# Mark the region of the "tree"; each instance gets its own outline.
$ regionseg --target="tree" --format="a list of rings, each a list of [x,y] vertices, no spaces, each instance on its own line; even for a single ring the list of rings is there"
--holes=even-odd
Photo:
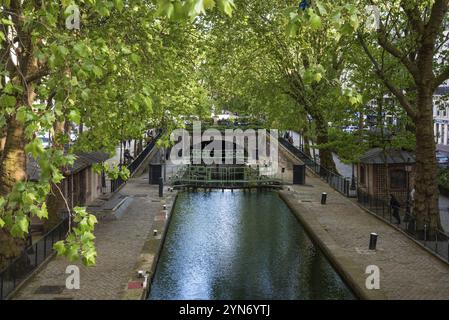
[[[195,0],[179,1],[112,1],[101,0],[84,2],[76,7],[72,1],[33,1],[1,0],[0,5],[0,134],[1,147],[0,172],[0,265],[18,255],[23,249],[31,215],[44,219],[48,216],[46,201],[51,199],[51,192],[58,192],[58,185],[64,178],[60,170],[73,164],[75,151],[100,150],[111,153],[123,138],[139,137],[149,125],[156,126],[164,119],[171,121],[181,118],[182,114],[204,110],[204,95],[194,76],[199,57],[195,55],[195,36],[190,24],[184,23],[187,18],[193,19],[215,5],[214,1]],[[74,223],[66,240],[55,245],[58,252],[72,259],[82,257],[85,264],[94,265],[96,253],[93,244],[93,229],[97,219],[82,208],[74,208],[71,214]],[[62,128],[72,124],[86,127],[75,145],[68,149],[64,147],[68,140],[68,131]],[[27,181],[26,165],[29,156],[39,163],[41,174],[38,182]],[[53,142],[51,148],[45,150],[36,134],[40,132],[50,132]],[[233,0],[221,0],[216,3],[224,14],[232,14]],[[65,28],[78,18],[81,29]],[[54,204],[51,211],[56,211],[61,204]],[[183,97],[194,94],[195,99],[189,100]],[[181,109],[182,103],[192,108]],[[167,21],[162,16],[166,16],[175,21]]]
[[[361,97],[350,90],[343,90],[340,80],[346,64],[346,52],[349,47],[347,39],[335,37],[333,33],[327,31],[329,26],[314,23],[315,17],[307,13],[297,12],[297,7],[293,8],[286,6],[284,1],[269,1],[265,2],[237,2],[238,9],[231,21],[210,21],[210,30],[211,47],[216,48],[209,51],[207,62],[211,67],[208,71],[208,77],[212,92],[217,92],[228,101],[243,101],[248,114],[263,114],[262,118],[268,120],[267,126],[274,125],[279,128],[288,128],[307,133],[309,137],[316,136],[316,142],[320,150],[320,163],[325,167],[335,171],[332,151],[328,146],[328,124],[333,121],[337,111],[347,104],[360,103]],[[284,14],[287,10],[296,22],[291,23],[285,33],[286,23]]]
[[[413,123],[416,129],[416,142],[415,211],[419,230],[426,224],[434,230],[440,226],[438,203],[437,172],[433,126],[433,92],[449,77],[448,58],[448,36],[447,32],[448,20],[448,0],[425,1],[403,0],[395,1],[357,1],[352,4],[340,4],[333,1],[315,1],[313,11],[322,17],[319,19],[337,21],[335,28],[339,33],[351,34],[363,50],[364,57],[371,62],[373,73],[397,100]],[[395,60],[400,69],[400,77],[389,77],[377,58],[385,54]],[[373,22],[374,16],[375,28],[366,28],[368,22]],[[373,8],[378,10],[378,15],[373,14]],[[374,6],[368,11],[366,5]],[[320,7],[326,9],[326,14],[322,11]]]

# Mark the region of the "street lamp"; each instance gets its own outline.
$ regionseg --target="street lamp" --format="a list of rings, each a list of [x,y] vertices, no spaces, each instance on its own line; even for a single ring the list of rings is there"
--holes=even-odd
[[[355,167],[353,162],[352,165],[352,172],[351,185],[350,190],[352,191],[356,190],[355,175]]]
[[[407,198],[406,213],[409,214],[410,214],[410,187],[410,183],[409,179],[410,173],[412,170],[412,166],[410,163],[410,158],[408,158],[407,161],[405,168],[406,174],[407,193]]]

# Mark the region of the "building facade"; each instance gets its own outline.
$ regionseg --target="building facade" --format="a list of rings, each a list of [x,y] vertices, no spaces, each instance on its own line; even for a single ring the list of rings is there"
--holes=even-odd
[[[448,132],[449,128],[449,86],[445,85],[438,88],[434,96],[433,117],[434,115],[434,131],[435,141],[437,145],[442,145],[446,146],[449,145],[449,136]]]

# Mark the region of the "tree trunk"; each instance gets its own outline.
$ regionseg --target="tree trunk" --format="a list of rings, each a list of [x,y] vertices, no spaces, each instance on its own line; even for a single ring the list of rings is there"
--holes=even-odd
[[[7,126],[4,126],[4,127],[0,129],[0,160],[5,146],[7,131]]]
[[[429,90],[418,95],[418,108],[419,112],[416,121],[416,154],[415,197],[414,210],[417,220],[417,226],[418,230],[423,230],[425,223],[428,228],[441,228],[438,203],[439,193],[437,182],[437,166],[435,154],[436,149],[434,141],[433,122],[433,116],[432,111],[433,107],[432,94]]]
[[[26,155],[24,151],[25,142],[24,131],[24,125],[15,119],[15,115],[12,115],[8,122],[7,129],[7,135],[3,152],[0,165],[0,195],[5,196],[9,194],[17,182],[26,180]],[[0,229],[0,267],[19,255],[24,249],[26,244],[25,240],[12,237],[10,233],[4,229]]]
[[[319,119],[315,119],[316,121],[316,125],[317,143],[318,147],[325,145],[329,143],[328,132],[328,127],[324,120]],[[334,162],[332,153],[330,149],[326,147],[322,148],[319,148],[320,160],[320,165],[328,170],[333,171],[331,172],[336,172],[336,167]]]
[[[26,178],[26,155],[24,150],[25,144],[24,129],[24,125],[16,119],[15,115],[12,115],[8,123],[7,135],[0,165],[0,195],[6,196],[12,189],[15,184],[20,181],[24,181]]]

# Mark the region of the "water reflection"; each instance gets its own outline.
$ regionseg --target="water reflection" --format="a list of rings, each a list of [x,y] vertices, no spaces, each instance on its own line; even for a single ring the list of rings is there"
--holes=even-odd
[[[179,195],[150,293],[149,299],[347,299],[353,299],[352,295],[320,251],[316,249],[301,226],[278,195],[273,192],[250,193],[246,192],[212,192],[210,193],[183,193]]]

